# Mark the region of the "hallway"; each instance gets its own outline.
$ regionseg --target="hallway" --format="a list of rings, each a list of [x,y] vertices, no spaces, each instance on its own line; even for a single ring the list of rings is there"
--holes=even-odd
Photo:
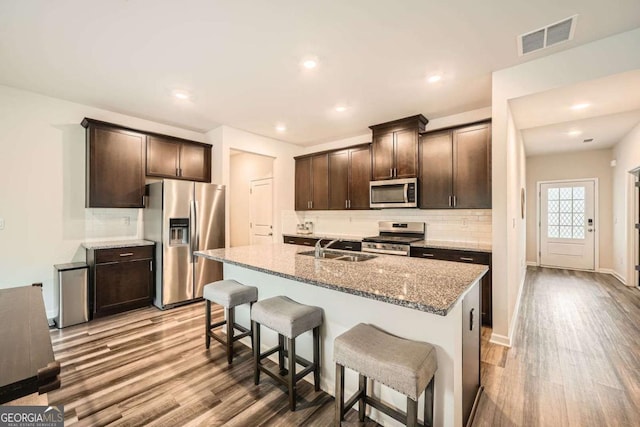
[[[513,348],[507,349],[487,342],[490,330],[483,331],[482,373],[485,391],[480,401],[474,426],[636,426],[640,415],[640,291],[624,286],[610,275],[604,274],[528,267]]]

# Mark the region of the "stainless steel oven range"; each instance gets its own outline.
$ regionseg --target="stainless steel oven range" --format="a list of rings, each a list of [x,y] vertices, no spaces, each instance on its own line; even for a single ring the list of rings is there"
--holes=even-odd
[[[410,244],[425,239],[425,223],[421,222],[403,222],[379,221],[379,236],[365,237],[362,242],[362,251],[376,253],[409,256],[410,252]]]

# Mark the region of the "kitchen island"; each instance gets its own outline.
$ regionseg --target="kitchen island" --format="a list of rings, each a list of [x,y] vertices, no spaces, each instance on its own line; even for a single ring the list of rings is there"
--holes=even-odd
[[[319,306],[324,309],[324,323],[321,329],[321,388],[334,395],[333,339],[360,322],[376,325],[387,332],[406,338],[429,342],[436,347],[438,360],[435,384],[435,426],[463,426],[469,414],[469,397],[463,396],[471,383],[475,383],[475,390],[479,385],[479,281],[487,270],[487,266],[382,255],[366,261],[355,262],[333,259],[318,259],[300,253],[309,251],[308,247],[283,244],[249,246],[196,252],[195,255],[224,262],[224,278],[259,287],[259,300],[283,294],[301,303]],[[392,405],[405,410],[406,398],[390,389],[374,384],[373,393]],[[311,339],[303,334],[297,344],[301,355],[308,358],[311,354]],[[347,369],[345,394],[354,393],[357,383],[357,375]],[[262,345],[265,349],[276,344],[278,335],[264,328]],[[249,325],[249,309],[243,306],[237,308],[236,317],[240,324]],[[396,425],[395,421],[374,410],[368,416],[386,425]],[[476,360],[477,369],[467,370],[468,360]]]

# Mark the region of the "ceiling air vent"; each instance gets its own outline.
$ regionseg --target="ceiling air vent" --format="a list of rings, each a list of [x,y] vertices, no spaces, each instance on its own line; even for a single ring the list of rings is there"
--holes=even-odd
[[[577,19],[577,15],[570,17],[545,27],[525,34],[518,37],[518,47],[520,56],[546,48],[572,39],[574,34]]]

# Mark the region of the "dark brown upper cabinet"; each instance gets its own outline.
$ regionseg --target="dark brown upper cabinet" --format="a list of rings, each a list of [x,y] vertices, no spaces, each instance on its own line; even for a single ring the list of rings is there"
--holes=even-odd
[[[455,208],[478,209],[491,208],[491,122],[486,122],[427,133],[420,136],[419,153],[420,159],[419,188],[420,195],[419,202],[419,207],[425,209],[440,209]]]
[[[156,135],[149,135],[147,139],[146,170],[147,176],[151,176],[196,181],[211,182],[211,146],[190,141]]]
[[[371,153],[370,144],[328,153],[329,167],[329,209],[341,210],[342,209],[369,209],[369,183],[371,179]]]
[[[380,180],[396,178],[409,178],[418,176],[418,146],[419,134],[423,131],[428,121],[423,115],[417,115],[369,127],[372,131],[372,161],[373,169],[372,174],[373,180]]]
[[[329,190],[328,155],[326,153],[309,156],[304,156],[295,158],[295,210],[326,210],[329,206]]]
[[[144,154],[146,135],[142,133],[116,127],[110,124],[85,118],[82,123],[86,130],[86,207],[93,208],[140,208],[144,207],[145,178],[144,173]]]

